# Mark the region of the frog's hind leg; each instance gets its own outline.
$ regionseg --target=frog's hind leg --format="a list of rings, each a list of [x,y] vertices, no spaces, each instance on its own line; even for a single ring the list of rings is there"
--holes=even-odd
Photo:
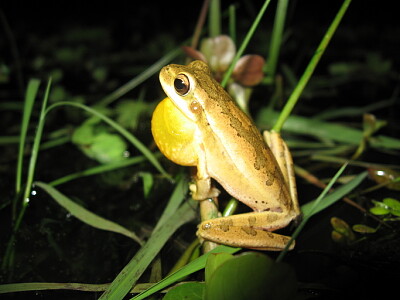
[[[296,213],[296,215],[300,215],[301,213],[298,201],[296,182],[294,171],[293,160],[291,154],[287,145],[281,137],[280,134],[274,131],[271,132],[267,131],[263,131],[264,139],[274,155],[277,161],[284,178],[289,190],[291,197],[293,209]]]
[[[261,212],[257,213],[249,213],[213,219],[202,222],[199,226],[197,235],[203,239],[236,247],[241,247],[262,250],[273,250],[278,251],[284,249],[291,239],[290,237],[270,232],[285,226],[292,220],[293,216],[286,216],[281,213],[276,212]],[[289,249],[294,249],[294,240],[290,245]]]

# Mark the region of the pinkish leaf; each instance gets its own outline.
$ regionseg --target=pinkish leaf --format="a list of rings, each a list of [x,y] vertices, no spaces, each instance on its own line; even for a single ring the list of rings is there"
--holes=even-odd
[[[235,81],[245,86],[253,86],[257,84],[262,80],[263,76],[263,66],[265,62],[264,58],[258,55],[245,55],[239,59],[234,69],[233,73],[233,77]]]
[[[206,58],[205,57],[201,52],[197,50],[192,47],[188,46],[181,46],[182,50],[184,51],[187,56],[195,60],[201,60],[205,62],[207,62]]]
[[[201,45],[200,50],[205,56],[210,67],[213,72],[218,73],[222,73],[226,71],[230,64],[236,52],[236,48],[232,40],[229,36],[225,35],[221,35],[216,37],[203,39]]]

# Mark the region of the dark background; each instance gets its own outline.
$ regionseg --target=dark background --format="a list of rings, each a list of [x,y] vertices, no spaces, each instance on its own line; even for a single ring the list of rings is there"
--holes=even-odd
[[[0,5],[0,10],[6,19],[17,47],[23,78],[18,78],[10,39],[3,21],[0,27],[0,63],[6,62],[10,67],[10,81],[0,84],[0,101],[21,101],[23,94],[22,89],[31,77],[39,78],[45,82],[54,68],[61,67],[66,71],[61,83],[72,95],[85,93],[88,104],[94,103],[138,74],[151,64],[192,35],[201,6],[203,1],[116,1],[103,3],[78,1],[42,3],[21,1],[3,1]],[[332,211],[324,212],[306,227],[302,240],[298,241],[299,251],[315,246],[318,252],[288,257],[289,262],[294,265],[301,282],[335,282],[334,286],[338,289],[325,294],[336,296],[360,295],[367,300],[373,290],[384,293],[400,282],[396,270],[400,263],[394,253],[399,251],[394,245],[391,252],[386,252],[392,245],[383,243],[382,257],[378,248],[368,251],[335,256],[341,251],[333,246],[329,235],[330,227],[328,222],[319,223],[335,215],[348,215],[347,205],[339,204]],[[377,53],[385,60],[389,60],[394,71],[399,71],[400,35],[398,12],[393,1],[353,1],[315,72],[316,79],[329,74],[329,66],[335,62],[365,62],[366,53]],[[98,283],[109,282],[135,252],[130,243],[123,238],[115,238],[103,233],[99,236],[77,222],[67,220],[68,229],[63,228],[65,224],[54,225],[53,230],[60,233],[59,241],[61,248],[88,241],[99,251],[93,254],[78,271],[69,269],[66,262],[61,262],[51,256],[35,270],[31,270],[18,279],[24,281],[76,281]],[[282,49],[280,65],[288,64],[296,75],[300,76],[343,1],[315,1],[291,1],[287,18],[287,34]],[[394,76],[383,77],[367,74],[347,81],[333,94],[316,99],[304,98],[305,105],[297,108],[295,112],[302,115],[311,115],[329,107],[335,108],[348,105],[361,106],[392,97],[399,89],[397,72]],[[57,60],[50,62],[56,48],[78,47],[79,40],[69,39],[70,30],[102,28],[105,39],[85,40],[86,56],[94,64],[109,66],[108,81],[103,85],[92,85],[86,61],[81,61],[70,66],[59,65]],[[44,204],[32,204],[25,219],[25,225],[21,240],[25,247],[15,273],[26,271],[25,260],[35,260],[40,252],[47,247],[44,231],[34,236],[28,229],[37,227],[36,220],[50,216],[57,220],[65,217],[56,205],[50,200]],[[66,171],[47,171],[51,166],[70,167],[78,150],[70,148],[56,158],[51,153],[41,156],[37,176],[42,180],[53,179]],[[266,56],[268,49],[268,40],[273,21],[274,3],[272,3],[246,53],[254,52]],[[263,2],[259,1],[237,1],[238,41],[242,39]],[[383,129],[381,133],[399,138],[399,101],[390,108],[377,111],[377,117],[387,120],[391,125]],[[0,187],[3,200],[11,197],[14,176],[2,160]],[[91,194],[92,204],[103,195],[115,197],[114,190],[92,190],[98,183],[84,181],[79,187],[69,187],[74,192],[81,190]],[[140,209],[144,212],[142,221],[152,223],[162,207],[157,210],[157,200],[155,195],[153,200],[140,207],[130,207],[127,215]],[[0,122],[0,135],[16,133],[20,120],[20,114],[2,115]],[[155,75],[144,84],[147,88],[146,99],[154,101],[161,99],[163,94]],[[0,216],[2,228],[0,241],[3,246],[9,238],[7,212],[3,209]],[[33,66],[32,60],[41,56],[50,61],[48,68],[38,69]],[[149,143],[149,128],[146,122],[137,134]],[[77,246],[65,254],[72,257],[83,250]],[[32,250],[28,250],[31,241],[25,238],[29,235],[37,241]],[[61,293],[38,293],[43,298],[50,298]],[[391,156],[387,163],[399,164],[398,156]],[[364,216],[360,214],[350,214],[354,220],[363,220]],[[254,102],[251,107],[252,111],[265,104]],[[102,208],[104,212],[115,210],[119,214],[115,206]],[[165,256],[172,255],[173,246],[169,245]],[[128,96],[134,98],[140,93],[135,89]],[[360,119],[345,119],[349,123],[360,123]],[[271,92],[267,87],[261,87],[261,94]],[[56,129],[65,120],[61,119],[53,125]],[[223,10],[231,3],[222,0]],[[331,257],[320,255],[323,251],[329,251]],[[116,199],[124,199],[129,192],[125,192]],[[373,153],[368,158],[373,160],[379,158]],[[11,150],[4,149],[5,153],[16,152],[15,148]],[[188,232],[193,232],[196,225],[192,224]],[[225,21],[221,32],[227,33]],[[14,161],[10,161],[11,171],[15,166]],[[84,269],[90,265],[95,266],[92,270]],[[74,292],[64,296],[74,298]],[[299,191],[313,194],[317,191]],[[8,281],[3,275],[0,282]],[[186,233],[180,233],[181,239]]]

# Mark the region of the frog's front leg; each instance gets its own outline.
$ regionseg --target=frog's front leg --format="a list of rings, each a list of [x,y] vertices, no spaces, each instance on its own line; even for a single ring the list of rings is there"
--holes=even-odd
[[[190,184],[189,188],[192,193],[192,198],[195,200],[204,200],[217,197],[219,196],[220,192],[219,190],[211,185],[211,179],[210,177],[206,178],[196,177],[195,179],[195,183],[191,184]]]
[[[291,237],[270,232],[285,226],[293,219],[292,213],[283,214],[280,212],[269,212],[254,212],[207,220],[201,223],[197,232],[198,236],[205,240],[212,241],[216,243],[228,245],[235,247],[242,247],[260,250],[279,251],[283,250],[289,242]],[[290,245],[289,250],[294,249],[294,240]]]
[[[207,169],[207,165],[204,148],[202,144],[199,145],[197,164],[197,173],[195,179],[195,183],[190,185],[189,187],[192,194],[192,198],[195,200],[204,200],[214,198],[219,196],[220,192],[218,189],[212,186],[211,178],[208,173]]]

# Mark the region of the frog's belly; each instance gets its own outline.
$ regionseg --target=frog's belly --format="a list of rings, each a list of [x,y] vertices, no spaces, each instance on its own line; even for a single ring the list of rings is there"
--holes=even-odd
[[[207,169],[211,177],[218,181],[228,193],[256,211],[282,211],[291,205],[288,189],[284,182],[283,176],[275,159],[269,149],[264,150],[265,154],[270,161],[267,168],[258,168],[250,154],[246,157],[241,156],[239,152],[234,155],[220,143],[216,141],[212,147],[207,147],[206,153]]]

